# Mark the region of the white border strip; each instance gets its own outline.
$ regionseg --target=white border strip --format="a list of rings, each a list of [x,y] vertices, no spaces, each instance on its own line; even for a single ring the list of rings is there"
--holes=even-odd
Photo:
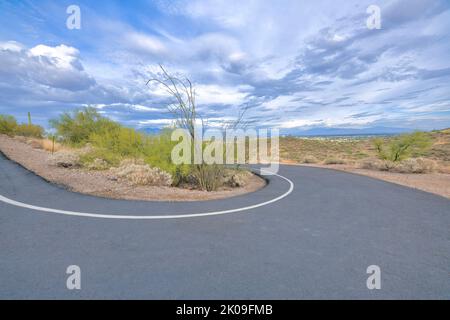
[[[118,215],[104,214],[86,213],[73,211],[69,211],[49,208],[36,206],[16,201],[0,195],[0,201],[15,206],[48,213],[55,213],[64,215],[84,217],[94,218],[113,219],[136,220],[163,219],[175,219],[199,217],[220,215],[238,212],[240,212],[257,208],[279,201],[289,195],[294,190],[294,183],[287,178],[278,174],[272,173],[271,174],[279,177],[287,181],[290,185],[289,190],[282,195],[268,201],[253,205],[240,208],[232,209],[228,210],[189,214],[169,215]]]

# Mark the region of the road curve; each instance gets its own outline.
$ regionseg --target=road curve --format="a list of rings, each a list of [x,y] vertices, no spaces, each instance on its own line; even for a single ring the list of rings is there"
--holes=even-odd
[[[108,219],[66,215],[35,210],[0,201],[0,298],[79,299],[96,298],[201,299],[352,299],[410,299],[450,299],[450,201],[438,196],[361,176],[324,169],[281,165],[280,174],[289,180],[272,176],[268,186],[254,193],[223,200],[181,203],[111,200],[73,193],[47,182],[0,155],[0,195],[20,203],[62,211],[99,213],[111,215],[180,215],[233,210],[240,207],[249,209],[219,215],[171,219]],[[81,290],[67,290],[66,285],[66,267],[77,264],[81,269]],[[368,290],[366,268],[377,264],[381,269],[381,290]],[[262,206],[254,206],[284,195],[291,187],[288,180],[296,184],[290,194]]]

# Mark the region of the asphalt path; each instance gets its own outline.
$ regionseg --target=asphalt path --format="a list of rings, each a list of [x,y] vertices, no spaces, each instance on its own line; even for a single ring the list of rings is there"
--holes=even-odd
[[[156,202],[113,200],[74,193],[49,183],[0,155],[0,299],[84,299],[97,298],[128,299],[412,299],[450,299],[450,200],[438,196],[366,177],[325,169],[294,166],[280,166],[279,176],[271,176],[266,187],[253,193],[228,199],[197,202]],[[81,268],[81,290],[68,290],[66,269],[71,264]],[[381,271],[381,289],[368,290],[366,283],[369,265],[378,265]]]

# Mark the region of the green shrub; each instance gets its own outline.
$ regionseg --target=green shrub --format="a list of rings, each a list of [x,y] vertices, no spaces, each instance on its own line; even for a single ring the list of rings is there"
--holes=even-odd
[[[17,128],[17,123],[16,119],[12,116],[8,115],[0,115],[0,134],[5,134],[10,136],[14,135]]]
[[[17,126],[16,131],[15,130],[16,135],[28,137],[41,138],[44,136],[44,130],[41,126],[30,124],[21,124]]]
[[[158,167],[168,172],[177,180],[188,174],[188,166],[184,165],[175,165],[172,161],[171,157],[171,153],[173,148],[177,142],[171,141],[171,131],[165,130],[158,135],[152,136],[147,136],[147,137],[143,151],[144,151],[144,158],[146,162],[152,166]]]
[[[408,158],[412,154],[420,155],[429,148],[432,144],[430,137],[427,133],[423,132],[415,132],[411,134],[404,134],[392,139],[388,143],[383,139],[378,138],[373,140],[374,145],[376,149],[378,155],[380,159],[395,162],[401,161]]]
[[[141,156],[144,152],[145,142],[146,144],[146,138],[144,134],[130,128],[127,128],[115,123],[111,123],[107,125],[102,124],[99,129],[89,135],[88,140],[95,147],[107,150],[114,153],[120,157],[128,157],[132,156],[137,157]]]
[[[221,171],[217,165],[209,166],[203,164],[199,166],[183,165],[176,165],[172,162],[171,155],[172,149],[179,142],[171,141],[171,132],[168,128],[157,135],[148,135],[131,128],[125,127],[98,114],[96,110],[92,108],[77,109],[71,113],[65,113],[58,118],[51,121],[52,127],[56,129],[57,134],[63,142],[76,146],[82,146],[89,142],[93,149],[80,155],[80,161],[84,167],[94,170],[110,167],[116,167],[125,159],[143,159],[145,164],[153,168],[158,168],[171,175],[173,185],[177,186],[185,180],[191,174],[196,176],[200,188],[210,191],[216,189]]]
[[[94,169],[94,162],[101,160],[107,163],[110,167],[117,166],[123,158],[108,149],[95,147],[89,151],[81,154],[80,159],[82,166],[90,169]]]
[[[99,128],[92,132],[85,140],[92,144],[92,150],[83,154],[80,159],[83,165],[88,168],[93,169],[97,168],[95,162],[105,161],[111,167],[117,166],[125,159],[143,159],[144,162],[152,167],[156,167],[169,173],[173,178],[173,185],[179,185],[189,173],[189,167],[186,165],[174,165],[171,159],[171,152],[176,143],[171,141],[171,131],[165,130],[158,135],[148,135],[131,128],[125,127],[111,121],[109,123],[103,122],[99,124]]]
[[[74,145],[82,145],[88,142],[90,137],[93,133],[119,126],[118,124],[100,115],[95,108],[88,107],[86,108],[76,110],[70,113],[67,112],[61,115],[59,118],[50,120],[50,125],[55,129],[57,134],[62,141]]]

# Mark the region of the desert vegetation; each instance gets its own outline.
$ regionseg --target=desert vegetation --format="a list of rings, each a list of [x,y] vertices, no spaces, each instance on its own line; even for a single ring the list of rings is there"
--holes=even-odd
[[[67,158],[77,159],[74,165],[84,167],[93,170],[104,170],[117,167],[125,160],[131,165],[132,161],[137,162],[141,161],[147,165],[161,169],[172,176],[176,176],[180,179],[187,174],[186,168],[178,167],[172,164],[170,160],[171,150],[174,145],[170,138],[170,133],[167,129],[158,135],[149,135],[131,128],[125,127],[101,115],[93,108],[84,108],[63,114],[50,122],[60,142],[72,150],[65,150]]]
[[[41,138],[44,136],[44,129],[40,126],[32,124],[31,117],[30,113],[28,113],[28,123],[18,123],[16,119],[12,116],[8,115],[0,115],[0,134],[5,134],[9,136],[14,136],[16,135],[28,137]]]
[[[404,173],[428,173],[435,172],[450,173],[450,129],[428,132],[416,132],[392,136],[369,138],[312,138],[284,137],[280,139],[280,155],[283,160],[312,165],[343,165],[350,167],[387,172]]]
[[[57,118],[50,120],[50,125],[53,131],[47,135],[42,127],[32,124],[31,120],[26,124],[18,124],[14,116],[0,115],[0,134],[13,136],[37,149],[42,149],[51,153],[49,164],[56,167],[71,169],[80,169],[96,171],[104,171],[115,180],[127,182],[132,185],[147,186],[169,186],[212,191],[224,188],[243,187],[247,182],[249,177],[247,172],[236,167],[226,167],[222,165],[208,165],[204,164],[190,165],[185,164],[175,165],[171,159],[171,152],[177,141],[171,141],[171,128],[165,128],[158,134],[152,135],[129,128],[100,115],[95,108],[86,107],[62,114]]]

